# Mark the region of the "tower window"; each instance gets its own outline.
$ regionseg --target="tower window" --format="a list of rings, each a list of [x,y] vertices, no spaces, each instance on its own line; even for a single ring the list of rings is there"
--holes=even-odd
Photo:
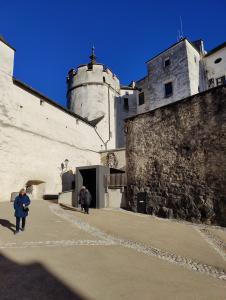
[[[172,82],[169,82],[165,84],[165,97],[169,97],[172,96],[173,92],[173,87]]]
[[[103,82],[105,83],[106,82],[106,78],[104,76],[103,78]]]
[[[169,65],[170,66],[171,63],[170,58],[168,58],[164,60],[164,66],[166,69]]]
[[[88,64],[88,69],[86,70],[90,71],[88,70],[93,70],[93,64],[91,63]]]
[[[129,105],[128,98],[124,98],[124,108],[125,110],[129,110]]]
[[[221,76],[223,77],[216,78],[216,82],[217,86],[222,85],[226,83],[225,76]]]
[[[144,92],[140,92],[142,93],[139,93],[139,105],[143,105],[145,102],[144,96]]]

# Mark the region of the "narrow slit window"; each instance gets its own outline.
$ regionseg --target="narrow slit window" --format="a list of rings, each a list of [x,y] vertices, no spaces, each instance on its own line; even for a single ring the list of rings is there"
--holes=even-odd
[[[140,92],[142,93],[139,93],[139,105],[143,105],[145,103],[144,92]]]
[[[170,66],[171,63],[170,58],[168,58],[164,60],[164,66],[166,69],[169,65]]]
[[[124,98],[124,108],[125,110],[129,110],[129,103],[128,98]]]
[[[169,97],[173,95],[173,87],[172,82],[169,82],[165,84],[165,97]]]

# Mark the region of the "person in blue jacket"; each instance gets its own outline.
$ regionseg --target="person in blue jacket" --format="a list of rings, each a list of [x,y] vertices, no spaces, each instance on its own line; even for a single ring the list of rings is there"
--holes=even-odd
[[[21,218],[22,220],[22,229],[20,230],[24,231],[25,229],[26,218],[28,215],[29,208],[28,207],[30,204],[30,200],[28,196],[26,194],[25,189],[21,189],[18,196],[16,197],[14,201],[14,205],[16,221],[16,229],[15,234],[19,233]]]

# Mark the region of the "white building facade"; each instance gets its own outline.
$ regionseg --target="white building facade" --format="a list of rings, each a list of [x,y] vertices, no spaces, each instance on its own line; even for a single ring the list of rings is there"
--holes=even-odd
[[[141,80],[132,83],[128,86],[122,86],[116,75],[108,68],[96,61],[94,49],[90,58],[90,62],[69,71],[67,79],[67,109],[13,77],[14,57],[15,51],[4,39],[0,38],[0,132],[1,136],[0,147],[0,178],[1,186],[0,201],[9,201],[11,193],[18,191],[21,187],[32,186],[38,196],[57,194],[62,191],[62,173],[65,167],[74,171],[76,168],[84,166],[102,165],[103,150],[108,154],[116,150],[118,157],[122,157],[123,167],[119,161],[120,169],[125,169],[124,157],[125,135],[124,120],[136,114],[145,112],[200,92],[217,85],[225,83],[226,69],[226,47],[225,43],[207,53],[204,50],[202,41],[198,41],[192,44],[186,38],[180,41],[147,62],[148,75]],[[123,152],[118,152],[121,147]]]
[[[100,164],[100,151],[104,144],[92,125],[87,121],[76,115],[19,81],[13,78],[14,50],[5,41],[1,40],[0,43],[0,131],[1,135],[0,148],[0,160],[1,164],[0,173],[1,190],[0,197],[0,201],[9,201],[12,192],[17,192],[20,188],[25,187],[29,183],[42,190],[42,194],[56,194],[62,191],[62,184],[61,180],[62,166],[66,160],[69,160],[69,166],[74,170],[76,166]]]
[[[207,88],[211,88],[216,86],[221,85],[226,83],[226,42],[221,45],[215,48],[204,56],[204,59],[203,59],[206,71],[207,84]]]
[[[226,66],[226,43],[224,43],[208,53],[204,49],[203,41],[199,40],[192,43],[185,38],[154,57],[147,61],[147,76],[136,82],[136,86],[140,91],[140,99],[138,98],[137,112],[140,113],[146,112],[182,99],[201,92],[218,85],[225,84]]]

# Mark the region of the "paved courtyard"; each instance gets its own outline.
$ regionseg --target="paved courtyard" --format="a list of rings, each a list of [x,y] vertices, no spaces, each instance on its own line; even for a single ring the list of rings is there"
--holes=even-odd
[[[66,299],[95,300],[126,299],[184,299],[226,299],[226,230],[217,227],[201,226],[160,219],[154,217],[118,210],[91,210],[91,215],[85,215],[76,210],[45,201],[33,201],[27,221],[26,231],[15,236],[13,233],[15,220],[11,203],[0,203],[0,300],[29,299]]]

